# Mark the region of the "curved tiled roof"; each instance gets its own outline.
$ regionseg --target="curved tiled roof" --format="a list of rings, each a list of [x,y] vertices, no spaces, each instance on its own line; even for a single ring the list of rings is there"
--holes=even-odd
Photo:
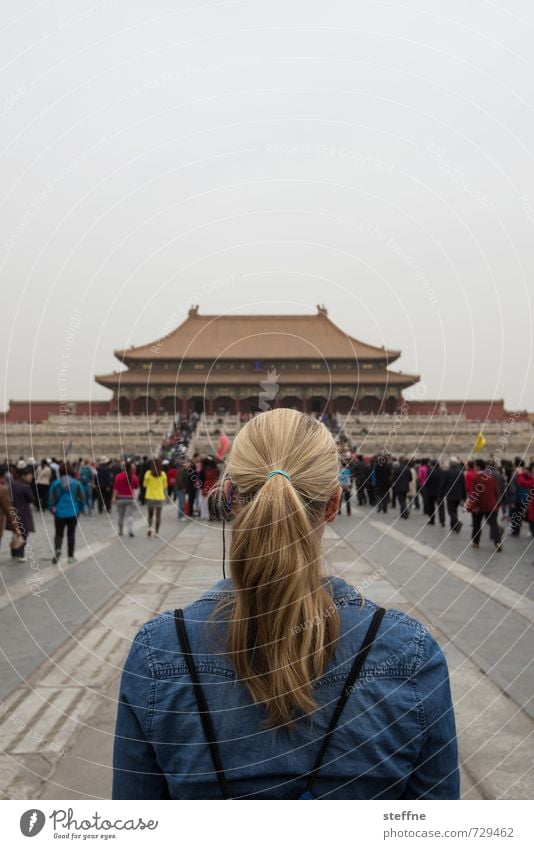
[[[163,338],[141,346],[115,351],[115,356],[124,362],[141,360],[198,359],[216,360],[221,358],[232,359],[324,359],[328,361],[335,359],[371,359],[383,361],[384,366],[400,357],[400,352],[366,344],[348,335],[329,319],[325,307],[319,307],[316,314],[304,315],[200,315],[197,307],[193,307],[184,321]]]
[[[105,375],[98,375],[94,378],[99,384],[115,389],[126,386],[137,385],[154,386],[165,385],[178,389],[184,386],[250,385],[257,387],[262,379],[265,379],[265,373],[238,369],[232,371],[208,369],[200,371],[163,370],[155,368],[148,370],[126,370]],[[276,374],[276,381],[280,386],[297,385],[346,385],[352,387],[370,385],[386,385],[408,387],[419,380],[419,376],[384,370],[358,370],[356,367],[353,371],[327,370],[314,371],[303,369],[296,371],[285,369]]]

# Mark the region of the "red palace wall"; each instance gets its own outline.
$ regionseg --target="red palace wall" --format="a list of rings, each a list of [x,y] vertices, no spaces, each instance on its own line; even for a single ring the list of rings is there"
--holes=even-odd
[[[0,418],[7,422],[26,422],[39,423],[47,420],[50,415],[58,415],[66,412],[63,406],[57,401],[26,401],[10,401],[8,410],[0,414]],[[74,406],[74,415],[107,415],[111,410],[111,400],[109,401],[68,401],[69,406]]]
[[[428,401],[408,401],[408,415],[439,415],[444,403],[448,414],[463,413],[467,419],[477,421],[502,421],[512,415],[515,420],[528,420],[527,411],[515,412],[505,410],[503,400],[493,401],[489,400],[467,401],[454,400],[450,401],[426,400]],[[9,422],[26,422],[39,423],[45,421],[49,415],[57,415],[65,411],[57,401],[32,401],[10,401],[9,409],[4,413],[0,413],[0,419]],[[117,404],[111,399],[107,401],[73,401],[68,403],[74,406],[75,410],[74,415],[105,415],[111,412]]]
[[[462,413],[468,420],[481,421],[502,421],[511,416],[516,420],[528,420],[528,415],[526,411],[509,411],[505,409],[503,400],[486,401],[482,400],[465,401],[455,400],[451,401],[447,400],[437,401],[415,401],[409,402],[409,414],[416,415],[439,415],[445,404],[447,414],[453,414]]]

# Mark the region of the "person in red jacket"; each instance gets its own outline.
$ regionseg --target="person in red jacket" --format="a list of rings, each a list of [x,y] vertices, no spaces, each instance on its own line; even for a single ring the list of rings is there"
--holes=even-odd
[[[122,465],[122,471],[117,474],[114,480],[112,502],[117,504],[118,527],[118,534],[122,537],[125,520],[127,528],[130,537],[134,537],[133,526],[133,513],[135,501],[135,492],[139,487],[139,481],[133,465],[130,461],[125,461]]]
[[[473,461],[468,461],[467,466],[465,473],[465,484],[467,496],[471,493],[473,486],[474,479],[475,479],[477,474],[477,470],[475,470],[475,465]]]
[[[218,480],[219,474],[217,465],[213,458],[209,457],[204,461],[204,478],[200,495],[200,518],[204,520],[209,520],[213,517],[210,509],[209,498],[211,492]]]
[[[175,500],[175,487],[177,475],[177,468],[174,462],[169,465],[165,465],[165,470],[167,474],[167,483],[168,481],[167,493],[168,497]]]
[[[502,551],[502,529],[498,524],[497,518],[499,505],[499,495],[497,479],[486,466],[486,461],[477,458],[476,464],[477,473],[472,482],[471,491],[468,496],[466,508],[473,516],[472,535],[472,546],[477,549],[479,545],[483,518],[490,527],[490,537],[493,541],[498,552]]]
[[[528,471],[524,470],[521,475],[517,477],[517,482],[519,486],[525,487],[528,491],[526,499],[526,505],[527,517],[529,522],[530,532],[534,538],[534,464],[531,464]]]

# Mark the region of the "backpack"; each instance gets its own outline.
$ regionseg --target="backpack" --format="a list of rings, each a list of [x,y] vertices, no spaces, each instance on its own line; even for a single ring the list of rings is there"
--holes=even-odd
[[[86,486],[90,484],[92,480],[92,472],[89,466],[86,465],[81,467],[80,474],[80,479],[82,483]]]
[[[71,503],[76,515],[83,511],[85,503],[85,497],[79,481],[72,478],[68,478],[74,482],[75,486],[71,486],[70,481],[67,488],[63,488],[56,480],[50,491],[50,504],[51,508],[57,508],[62,499],[66,496],[70,499]]]
[[[335,730],[346,702],[354,689],[354,685],[359,676],[386,610],[378,606],[373,616],[361,647],[357,653],[323,739],[311,771],[307,774],[305,787],[298,800],[312,800],[316,798],[312,792],[314,782],[321,768],[330,739]],[[204,733],[209,749],[223,800],[231,799],[211,716],[197,672],[186,629],[182,609],[176,609],[173,614],[181,648],[190,676]]]

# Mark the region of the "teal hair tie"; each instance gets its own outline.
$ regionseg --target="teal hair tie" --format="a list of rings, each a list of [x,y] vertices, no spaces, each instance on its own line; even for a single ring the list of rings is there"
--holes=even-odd
[[[291,480],[291,478],[290,474],[285,471],[281,469],[274,469],[266,474],[266,478],[270,478],[275,475],[279,474],[285,477],[289,480]]]

